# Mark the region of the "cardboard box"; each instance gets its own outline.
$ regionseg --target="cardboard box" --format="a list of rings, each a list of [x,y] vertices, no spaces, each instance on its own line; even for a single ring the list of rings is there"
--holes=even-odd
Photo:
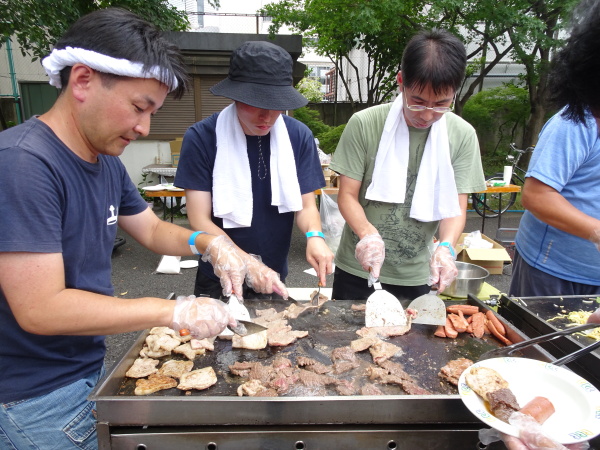
[[[179,159],[181,147],[182,145],[182,139],[184,138],[180,137],[182,138],[176,138],[175,140],[171,141],[170,140],[171,158],[172,166],[177,167]]]
[[[457,261],[460,261],[477,265],[486,269],[492,274],[502,274],[503,270],[504,262],[511,261],[511,258],[504,247],[485,235],[481,237],[494,245],[489,249],[472,248],[470,249],[465,247],[463,242],[468,233],[463,233],[458,241],[456,250],[457,252]]]

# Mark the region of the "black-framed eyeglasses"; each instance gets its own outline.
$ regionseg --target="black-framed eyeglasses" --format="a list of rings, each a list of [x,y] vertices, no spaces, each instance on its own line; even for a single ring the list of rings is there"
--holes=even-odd
[[[452,102],[450,106],[439,106],[429,107],[422,105],[408,105],[407,103],[405,91],[403,90],[403,98],[405,106],[411,111],[417,112],[421,112],[427,110],[431,110],[437,113],[445,113],[453,111],[455,105],[455,101],[457,93],[455,92]]]

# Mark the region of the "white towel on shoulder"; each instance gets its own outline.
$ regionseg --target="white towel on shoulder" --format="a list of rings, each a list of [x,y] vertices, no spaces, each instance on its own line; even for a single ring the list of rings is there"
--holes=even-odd
[[[433,124],[426,142],[422,159],[418,173],[410,213],[410,217],[423,222],[435,221],[460,215],[461,211],[450,156],[446,122],[447,117],[443,116]],[[400,94],[394,102],[386,119],[376,158],[372,181],[366,192],[366,199],[390,203],[404,203],[405,199],[408,170],[409,146],[409,131],[404,117],[402,94]]]
[[[253,205],[252,181],[247,151],[246,137],[238,119],[235,104],[231,104],[218,115],[216,126],[217,150],[213,172],[213,185],[212,198],[214,215],[223,219],[223,228],[249,227],[252,223]],[[270,166],[271,174],[272,204],[279,207],[279,213],[302,210],[302,200],[297,176],[294,156],[286,126],[280,115],[270,132],[271,148]],[[270,138],[266,135],[263,139]]]

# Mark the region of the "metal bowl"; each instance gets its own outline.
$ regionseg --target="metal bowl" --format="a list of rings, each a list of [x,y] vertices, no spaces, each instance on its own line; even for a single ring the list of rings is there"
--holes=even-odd
[[[473,264],[457,261],[456,264],[458,271],[458,276],[448,288],[444,290],[443,295],[447,295],[456,298],[466,298],[469,294],[478,295],[486,278],[489,276],[489,272],[484,268]]]

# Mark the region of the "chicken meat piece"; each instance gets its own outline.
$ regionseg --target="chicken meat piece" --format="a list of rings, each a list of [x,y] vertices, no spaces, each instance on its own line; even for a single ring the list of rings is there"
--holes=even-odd
[[[402,354],[403,350],[399,347],[391,343],[379,340],[371,346],[369,350],[375,363],[378,364],[391,358],[398,353]]]
[[[241,336],[234,334],[232,341],[232,348],[241,348],[253,350],[258,350],[266,348],[268,341],[267,334],[269,330],[265,330],[245,336]]]
[[[194,365],[193,361],[173,360],[167,360],[161,367],[158,372],[161,375],[173,378],[180,379],[183,374],[191,371]]]
[[[438,375],[442,378],[446,380],[450,383],[456,386],[458,385],[458,381],[462,373],[469,367],[473,364],[472,360],[465,358],[460,358],[453,360],[449,361],[446,365],[441,368]]]
[[[152,335],[168,335],[172,337],[177,339],[181,339],[180,333],[176,331],[169,327],[163,327],[165,326],[161,327],[154,327],[150,329],[149,334]]]
[[[183,374],[177,387],[179,390],[189,390],[194,389],[199,390],[203,390],[217,383],[217,377],[213,368],[209,366],[204,368],[196,370]]]
[[[208,338],[203,338],[205,339],[192,339],[190,340],[190,344],[191,348],[195,350],[199,349],[203,349],[207,350],[214,351],[214,340],[212,340]]]
[[[174,349],[173,352],[178,354],[182,354],[192,361],[196,358],[197,355],[202,355],[207,351],[204,349],[192,349],[191,345],[188,341],[188,343],[182,344]]]
[[[472,367],[465,377],[465,380],[468,386],[481,397],[485,400],[488,400],[488,393],[496,391],[499,389],[509,388],[508,382],[502,378],[502,376],[496,371],[490,368],[484,367]]]
[[[253,397],[255,396],[259,396],[261,392],[266,391],[268,388],[263,385],[259,380],[253,379],[242,384],[238,387],[237,392],[238,396],[244,396],[244,395]]]
[[[162,390],[173,388],[177,386],[177,382],[174,378],[156,373],[155,373],[150,375],[147,379],[138,379],[136,382],[136,387],[134,391],[134,394],[139,396],[144,395],[148,395],[156,392]]]
[[[159,361],[154,359],[148,358],[137,358],[129,369],[125,375],[131,378],[143,378],[148,376],[158,371],[157,366],[159,363]]]
[[[144,345],[142,349],[140,351],[140,357],[145,358],[160,358],[162,357],[171,355],[171,351],[162,349],[162,350],[157,351],[153,351],[146,345]]]
[[[181,344],[181,341],[178,339],[166,334],[149,334],[146,339],[146,343],[151,352],[155,352],[166,351],[170,352]]]

